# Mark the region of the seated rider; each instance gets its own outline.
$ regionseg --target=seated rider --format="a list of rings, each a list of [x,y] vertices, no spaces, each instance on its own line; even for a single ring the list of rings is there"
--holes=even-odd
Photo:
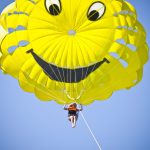
[[[68,110],[68,119],[71,123],[72,124],[72,128],[74,128],[76,126],[76,122],[78,118],[78,112],[83,110],[82,105],[80,105],[80,108],[77,108],[77,104],[75,103],[73,103],[69,105],[64,105],[64,110]]]

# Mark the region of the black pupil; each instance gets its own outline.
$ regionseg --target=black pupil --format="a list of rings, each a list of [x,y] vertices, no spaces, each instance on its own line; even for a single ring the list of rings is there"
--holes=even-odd
[[[55,16],[59,14],[60,12],[59,6],[55,4],[52,4],[49,8],[49,12],[53,15]]]
[[[96,21],[99,17],[99,12],[95,10],[93,10],[93,12],[92,10],[88,16],[88,19],[92,21]]]

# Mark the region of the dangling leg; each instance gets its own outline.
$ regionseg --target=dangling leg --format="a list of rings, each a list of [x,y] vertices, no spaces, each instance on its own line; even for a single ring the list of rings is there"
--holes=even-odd
[[[74,126],[74,116],[70,116],[69,119],[70,123],[71,121],[72,129]]]
[[[71,122],[71,120],[69,116],[68,120]]]
[[[73,116],[73,127],[76,127],[76,120],[77,120],[76,116]]]

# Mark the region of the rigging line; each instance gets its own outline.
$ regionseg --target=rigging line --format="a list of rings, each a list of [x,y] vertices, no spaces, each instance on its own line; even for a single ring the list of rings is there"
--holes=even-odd
[[[61,83],[63,86],[63,91],[65,88],[65,83],[63,81],[64,74],[64,70],[62,68],[63,73],[62,77],[61,74],[58,68],[58,66],[56,66],[58,72],[61,79]],[[57,49],[63,44],[63,42],[61,42],[62,44],[60,45],[58,45],[54,48],[56,49],[57,47]],[[55,62],[56,62],[56,58],[59,56],[57,55],[61,52],[57,52],[57,54],[55,58]],[[60,59],[59,63],[61,61]],[[63,55],[62,52],[61,54]],[[64,41],[64,39],[62,40]],[[65,45],[66,44],[64,44],[64,45]],[[58,82],[58,84],[59,84],[59,83]]]
[[[71,88],[74,88],[73,84],[75,83],[66,83],[70,85],[66,86],[68,87],[68,91],[66,88],[65,91],[66,94],[69,99],[73,100],[76,98],[72,98],[71,95]],[[67,80],[69,81],[70,80],[71,82],[71,70],[69,71],[67,71]],[[70,50],[71,55],[73,53],[71,49],[72,48],[70,48],[68,52],[67,50],[67,52],[66,57],[68,54],[68,59],[69,57],[69,53]],[[73,47],[73,41],[71,41],[71,46],[70,47],[72,47]],[[66,59],[68,66],[70,66],[68,61]],[[71,67],[73,64],[73,62],[71,62]],[[68,49],[69,47],[69,45],[67,45]],[[69,75],[70,73],[70,77],[69,79]],[[71,39],[70,38],[70,40],[71,40]],[[74,69],[73,68],[73,70],[74,70]],[[69,90],[69,88],[70,88],[70,89]],[[70,94],[69,95],[69,93],[70,93]]]
[[[58,81],[59,79],[59,78],[53,69],[54,68],[50,65],[49,65],[52,71],[55,75],[57,79]],[[59,87],[63,89],[64,88],[62,84],[58,85],[60,84],[57,85],[61,86]],[[45,70],[46,74],[48,74],[47,70],[46,72]]]
[[[53,98],[57,100],[57,99],[62,102],[65,103],[64,101],[51,94],[46,92],[40,88],[38,87],[36,87],[38,89],[42,92],[46,94],[47,95],[48,95]],[[34,80],[32,81],[37,82],[35,80],[30,78],[28,74],[21,69],[20,69],[23,74],[30,80]],[[31,83],[21,79],[18,80],[25,82],[23,83],[26,83],[35,88],[35,86],[36,85],[31,84]],[[41,87],[46,88],[44,84],[39,84]],[[51,91],[49,89],[46,90]]]
[[[74,84],[76,92],[76,96],[78,96],[78,85],[75,83]],[[74,69],[75,76],[75,80],[76,82],[77,78],[76,71]]]
[[[53,68],[49,63],[49,66],[56,77],[58,81],[59,79],[59,78],[53,69]],[[62,83],[58,86],[63,89],[63,87]],[[48,76],[49,77],[48,73],[45,69],[45,72]],[[43,60],[43,58],[39,56],[42,60]]]
[[[84,58],[84,56],[80,45],[78,39],[75,37],[76,43],[78,43],[78,47],[80,49],[80,53],[82,56]],[[83,90],[82,89],[79,91],[79,96],[78,96],[78,99],[80,98],[83,92]],[[82,79],[84,74],[84,72],[83,72],[83,67],[82,67]],[[84,87],[84,81],[82,81],[83,83],[82,83],[82,87]],[[78,57],[78,63],[80,64],[79,57]],[[81,83],[77,84],[77,89],[79,84]],[[78,52],[76,47],[76,52]],[[85,64],[85,59],[83,59]],[[77,53],[76,53],[77,54]],[[78,93],[78,92],[77,93]]]
[[[64,103],[66,102],[62,100],[51,94],[46,92],[40,88],[38,87],[36,87],[38,90],[46,94],[47,95],[48,95],[53,98],[55,99],[53,100],[57,100],[57,99],[63,103]],[[31,84],[31,83],[21,79],[18,80],[25,82],[23,83],[26,83],[35,88],[35,85]],[[30,79],[28,80],[32,80],[28,75],[28,74],[21,70],[26,77]],[[46,88],[44,85],[45,84],[40,84],[41,87]],[[35,80],[32,81],[37,82]],[[51,91],[49,89],[46,90]]]
[[[78,93],[78,84],[74,83],[74,85],[76,97],[75,99],[77,100],[81,97],[80,96]],[[75,81],[77,81],[77,77],[75,69],[74,68],[75,77]],[[78,97],[79,97],[79,98],[78,99]]]
[[[38,87],[36,87],[38,89],[47,95],[48,95],[53,98],[57,100],[57,99],[63,103],[66,103],[64,101],[51,94],[46,92],[40,88]],[[21,69],[20,69],[23,74],[30,80],[34,80],[32,81],[37,82],[35,80],[30,78],[28,74]],[[36,85],[31,84],[31,83],[26,81],[22,79],[19,79],[19,80],[24,82],[25,83],[26,83],[35,88],[35,86]],[[40,85],[41,87],[46,88],[45,85],[41,84]],[[16,62],[15,61],[11,62],[13,63],[19,67],[19,65],[14,63]],[[46,90],[51,91],[49,89]]]
[[[85,86],[84,84],[84,91],[87,86],[88,84],[89,86],[88,82]],[[96,64],[95,64],[92,69],[93,72],[94,69]],[[98,57],[98,61],[100,59],[101,55]],[[81,41],[84,42],[86,44],[83,40]],[[103,74],[102,79],[104,76]],[[113,69],[114,68],[110,69],[113,70]],[[81,40],[81,39],[80,38],[80,40]],[[90,87],[91,87],[91,86],[90,85]]]
[[[77,99],[78,99],[79,96],[78,91],[78,84],[77,83],[73,83],[73,89],[75,89],[74,95],[76,96],[74,96],[76,100]],[[73,62],[74,70],[73,68],[74,72],[74,78],[76,82],[77,80],[77,75],[75,69],[75,62],[73,60],[72,64]],[[76,51],[75,55],[76,54],[75,56],[74,54],[74,57],[77,57],[77,47],[74,51]],[[72,49],[74,45],[74,44],[73,40],[72,43]],[[73,53],[72,51],[72,56],[73,54]]]
[[[63,89],[64,89],[64,84],[65,83],[61,82],[57,84],[59,85],[58,86]],[[52,65],[49,65],[52,70],[52,71],[55,75],[58,80],[59,78],[51,66]],[[57,70],[61,79],[62,80],[61,76],[60,75],[60,73],[57,67]],[[56,48],[60,45],[58,45],[54,48]],[[31,45],[33,44],[31,43],[30,43]],[[40,57],[43,59],[41,56]],[[45,72],[47,73],[46,70]],[[62,37],[61,38],[62,40]],[[64,38],[63,39],[64,41]],[[54,51],[53,52],[54,54]],[[44,52],[43,51],[43,53],[44,53]]]
[[[74,98],[69,95],[67,91],[65,91],[66,94],[68,98],[74,101],[79,99],[81,96],[83,92],[82,90],[79,95],[78,92],[78,84],[74,83],[73,89],[74,87],[75,91],[76,94],[78,96]],[[73,69],[75,73],[75,82],[77,80],[77,76],[75,70],[75,68]]]
[[[79,111],[85,124],[87,127],[95,142],[99,149],[100,150],[102,150],[101,146],[98,141],[92,130],[87,121],[85,117],[84,116],[83,112],[81,111]],[[77,103],[76,99],[75,102]]]
[[[69,95],[67,90],[65,91],[68,98],[74,101],[75,99],[79,99],[81,95],[81,94],[78,94],[78,86],[77,83],[70,83],[70,90],[72,86],[73,90],[75,90],[75,92],[71,94],[74,94],[75,95],[76,94],[77,96],[76,97],[74,96],[74,97],[71,97],[71,95]],[[75,67],[73,68],[73,70],[75,74],[74,79],[75,79],[75,81],[77,81],[77,75],[76,75]],[[73,41],[71,42],[72,43],[70,47],[73,47]],[[71,81],[71,72],[70,72],[70,81]],[[70,51],[72,55],[74,53]],[[72,60],[72,66],[74,64]],[[74,66],[75,66],[75,65]],[[69,73],[69,72],[68,72]]]
[[[86,70],[86,72],[85,76],[87,76],[89,70],[89,66]],[[84,44],[85,43],[85,44],[87,48],[87,45],[84,41],[84,39],[83,41],[80,37],[80,42],[81,40]],[[92,73],[94,69],[96,64],[95,64],[92,69]],[[89,53],[87,53],[89,60],[90,58]],[[90,78],[91,85],[92,84],[93,84],[91,80]],[[94,52],[95,57],[96,59],[96,56]],[[87,83],[85,82],[86,83],[82,85],[84,85]],[[85,46],[84,45],[84,47],[85,47]],[[84,87],[85,89],[85,86]]]
[[[103,74],[101,78],[100,77],[98,81],[102,80],[105,76],[105,75],[110,73],[119,66],[119,64],[115,64],[114,67],[113,67],[105,74]],[[89,89],[93,86],[90,85],[90,87],[89,84],[87,84],[86,87],[88,87],[89,85]],[[85,88],[84,90],[86,90]]]
[[[20,68],[20,69],[25,75],[26,76],[30,79],[34,81],[35,83],[35,80],[31,79],[27,73],[22,70],[16,62],[15,64],[16,61],[15,60],[11,62],[18,66],[18,68]],[[50,96],[56,99],[58,99],[58,98],[52,95],[48,94]],[[41,90],[39,87],[38,89],[46,94],[48,93],[44,92],[44,90]],[[31,83],[25,82],[34,87],[36,87],[31,84]],[[46,88],[44,85],[40,84],[43,88]],[[17,38],[17,42],[18,40],[19,42],[17,34],[15,32]],[[59,99],[61,101],[64,103],[65,102]],[[26,81],[21,80],[24,82]],[[31,43],[31,45],[32,45],[32,44]]]
[[[16,34],[17,40],[19,43],[18,36],[15,31],[15,33]],[[44,87],[45,88],[45,86],[43,85],[41,83],[42,87]],[[17,63],[15,65],[17,64],[19,68],[20,68],[19,65]],[[56,96],[55,99],[59,99]],[[28,77],[30,79],[29,75],[27,75]],[[61,100],[63,103],[64,101]],[[13,61],[13,63],[16,63]],[[32,43],[30,43],[32,45]],[[25,72],[23,72],[25,74]],[[40,90],[40,88],[38,88]],[[62,87],[59,85],[59,86]],[[48,95],[51,96],[51,95]],[[21,69],[20,69],[21,70]],[[53,70],[53,69],[52,69]],[[56,77],[57,77],[57,76]],[[28,83],[29,84],[29,83]],[[31,84],[30,85],[31,85]],[[44,91],[44,90],[43,90]],[[46,93],[46,92],[45,92]],[[53,97],[54,97],[54,96]]]
[[[39,55],[44,57],[44,53],[47,54],[44,52],[43,52]],[[49,42],[45,48],[46,49],[50,48],[49,47]],[[42,47],[38,49],[40,49],[44,46],[40,46]],[[33,66],[36,67],[36,64]],[[32,45],[32,44],[31,43],[31,45]],[[48,58],[48,57],[47,56],[47,58]],[[34,69],[34,68],[33,67],[33,69]]]
[[[69,48],[68,53],[68,55],[70,50],[70,55],[71,55],[73,59],[72,53],[74,52],[72,52],[73,42],[71,37],[70,41],[70,45],[72,46],[68,47]],[[72,94],[73,97],[73,92],[71,92],[72,90],[72,85],[70,82],[70,95]],[[69,64],[67,65],[72,67],[73,65],[72,59],[70,62],[70,66]],[[71,68],[70,70],[70,74],[69,72],[70,76],[70,81],[71,82],[71,78],[72,74],[71,73]],[[70,4],[71,6],[71,1]],[[69,55],[68,58],[69,60]],[[69,42],[69,41],[68,40],[68,42]]]
[[[62,82],[57,84],[61,87],[60,88],[64,89],[65,87],[65,83]],[[62,78],[62,77],[59,70],[57,66],[56,65],[57,69],[57,70],[61,79],[61,81],[63,81]],[[53,72],[56,76],[57,80],[58,78],[58,77],[54,70],[53,70],[51,66],[50,66]],[[57,38],[61,38],[63,37],[59,37]],[[60,84],[62,85],[60,86],[59,84]],[[64,41],[64,38],[63,39]],[[32,46],[32,43],[31,44]],[[56,45],[56,47],[57,47],[57,46]],[[56,56],[56,58],[57,58],[57,57]],[[64,74],[64,73],[63,72],[63,74]]]
[[[61,78],[61,80],[63,84],[64,85],[63,90],[66,90],[65,82],[63,82],[63,77],[65,80],[65,74],[63,69],[62,68],[63,75],[61,77],[61,74],[57,66],[58,73],[59,71],[59,75]],[[65,58],[64,54],[64,51],[62,51],[62,59],[64,55]],[[64,45],[64,50],[66,46],[66,44],[62,44]]]
[[[110,73],[117,68],[120,64],[118,63],[119,64],[115,64],[113,68],[112,66],[112,68],[109,72],[105,73],[108,74]],[[102,91],[104,92],[108,90],[110,88],[114,86],[115,85],[111,85],[107,87]],[[98,81],[103,79],[105,74],[104,73],[103,75]],[[134,61],[132,60],[130,63],[132,63]],[[129,75],[130,75],[130,73],[126,73]],[[115,80],[118,81],[122,81],[120,80]],[[90,85],[89,88],[91,87]]]
[[[124,79],[118,79],[120,80],[117,79],[115,80],[116,84],[112,85],[109,86],[103,89],[102,92],[104,92],[108,90],[110,88],[111,88],[117,84],[117,82],[119,82],[123,80]],[[132,73],[127,72],[127,73],[130,77],[130,74],[134,74]],[[118,65],[117,64],[115,68],[117,68]],[[133,61],[132,59],[131,64]],[[110,70],[110,72],[111,72],[111,71]],[[104,77],[104,76],[103,75],[103,77]]]
[[[110,69],[111,70],[106,73],[107,74],[111,72],[117,68],[120,64],[119,62],[117,65],[117,63]],[[98,80],[102,80],[105,76],[105,74],[103,74],[101,78]],[[100,58],[99,56],[98,60]],[[91,87],[90,85],[89,88]],[[93,67],[95,67],[94,65]],[[87,85],[88,85],[88,84],[87,83]]]
[[[86,85],[89,83],[85,84],[87,83],[84,84],[83,82],[83,87],[85,91]],[[86,69],[86,74],[84,75],[87,75],[89,68]],[[92,73],[94,69],[96,64],[95,64],[92,69]],[[81,41],[86,44],[86,43],[84,42],[85,41],[80,38]],[[96,59],[96,54],[94,52],[95,57]],[[91,80],[90,79],[91,84],[93,84]],[[89,54],[87,55],[89,56]],[[78,42],[78,44],[79,44],[79,43]],[[87,46],[88,45],[86,45],[86,46]],[[89,58],[90,58],[91,57],[89,57]],[[100,58],[100,57],[99,56],[99,58]]]
[[[80,53],[82,56],[82,58],[84,62],[85,65],[86,63],[83,53],[82,49],[77,38],[75,37],[76,42],[78,45],[79,50],[80,48]],[[83,70],[83,66],[82,69],[82,74],[81,78],[83,78],[84,73]],[[83,88],[84,86],[84,81],[82,81],[83,83]],[[79,58],[77,59],[79,60]],[[79,38],[79,37],[78,36],[78,38]],[[80,62],[81,61],[79,61],[79,62]]]
[[[75,99],[79,99],[80,98],[80,94],[78,92],[78,84],[76,83],[74,83],[74,86],[76,97]],[[75,79],[76,82],[77,80],[77,75],[75,69],[75,68],[74,66]],[[75,50],[75,54],[74,57],[77,57],[77,48],[75,48],[74,52]],[[74,65],[75,66],[75,62]],[[74,44],[74,43],[73,42],[73,44]],[[72,46],[73,46],[73,45],[72,44]],[[82,70],[83,70],[83,69],[82,68]]]
[[[66,44],[67,43],[63,44],[63,48],[61,49],[63,49],[62,58],[65,57],[65,52]],[[65,80],[65,73],[63,69],[62,68],[63,74],[64,75],[62,75]],[[64,92],[66,89],[66,83],[64,83]],[[68,38],[68,37],[67,36],[67,38]]]
[[[63,103],[64,103],[66,102],[62,100],[49,93],[45,92],[45,91],[38,87],[36,87],[38,89],[47,95],[48,95],[53,98],[57,100],[57,99]],[[30,78],[28,74],[21,69],[20,70],[29,80],[33,80],[35,83],[36,81]],[[19,79],[19,80],[24,82],[25,83],[26,83],[35,88],[35,86],[36,85],[31,84],[31,83],[26,81],[22,79]],[[41,87],[46,88],[43,84],[39,84]],[[19,67],[19,65],[14,63],[16,62],[14,61],[11,62],[13,63]],[[51,91],[49,89],[46,90]],[[18,79],[17,78],[17,80],[18,80]]]
[[[99,149],[100,150],[102,150],[101,146],[98,141],[94,134],[89,125],[82,112],[80,112],[81,116],[82,116],[83,120],[87,127],[93,138]]]
[[[76,93],[77,97],[74,99],[79,100],[83,92],[83,90],[80,90],[79,94],[78,91],[78,84],[75,83],[76,89]],[[76,71],[75,73],[75,78],[77,81]],[[80,83],[79,82],[79,84],[80,84]],[[78,100],[78,102],[79,102],[79,101]]]
[[[56,78],[59,80],[59,78],[53,69],[53,68],[50,64],[49,66],[54,74],[55,74]],[[58,83],[58,86],[63,89],[64,87],[62,82]],[[46,71],[44,72],[48,75],[48,72]],[[48,76],[48,77],[49,77],[50,76]],[[61,80],[62,80],[62,79],[61,78]]]
[[[77,39],[76,40],[78,44],[79,49],[80,47],[81,53],[81,54],[83,57],[84,58],[82,50]],[[83,92],[83,90],[81,90],[80,93],[79,98],[80,98]],[[83,77],[84,73],[83,70],[83,66],[82,68],[82,79]],[[84,81],[82,81],[82,87],[84,87]],[[85,58],[84,61],[85,63]]]
[[[76,41],[78,44],[78,48],[80,49],[80,53],[82,56],[82,58],[85,64],[86,64],[82,50],[82,48],[81,48],[78,40],[75,36]],[[81,79],[82,79],[84,74],[83,70],[83,66],[82,69],[82,75]],[[79,57],[78,58],[79,60]]]

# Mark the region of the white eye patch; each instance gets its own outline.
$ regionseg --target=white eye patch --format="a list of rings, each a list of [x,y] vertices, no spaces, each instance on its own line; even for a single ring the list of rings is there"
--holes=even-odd
[[[106,9],[105,5],[101,2],[96,2],[92,4],[89,9],[87,15],[88,19],[92,21],[96,21],[100,19],[104,14]]]

